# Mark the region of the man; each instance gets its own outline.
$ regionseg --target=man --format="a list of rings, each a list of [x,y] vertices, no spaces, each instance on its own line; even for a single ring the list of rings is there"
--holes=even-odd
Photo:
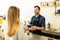
[[[31,28],[32,30],[29,31],[32,33],[32,40],[42,40],[42,36],[40,35],[42,30],[46,29],[45,28],[45,16],[44,18],[41,14],[40,16],[40,7],[38,6],[34,6],[34,11],[35,15],[33,16],[32,16],[30,24],[32,25]],[[25,26],[25,31],[29,29],[27,28],[29,27]]]

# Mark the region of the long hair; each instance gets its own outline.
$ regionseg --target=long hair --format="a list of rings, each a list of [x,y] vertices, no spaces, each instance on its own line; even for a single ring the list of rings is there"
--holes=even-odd
[[[10,37],[14,35],[15,35],[16,32],[19,26],[19,14],[20,10],[16,7],[14,6],[10,6],[8,10],[8,36],[10,36]]]

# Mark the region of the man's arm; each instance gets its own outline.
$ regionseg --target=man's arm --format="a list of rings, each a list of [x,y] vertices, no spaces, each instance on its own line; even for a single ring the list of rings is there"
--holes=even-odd
[[[36,29],[40,30],[44,30],[45,28],[45,18],[43,18],[41,24],[40,23],[41,27],[34,26],[30,27],[34,30],[38,30]]]
[[[41,30],[44,30],[45,28],[45,18],[42,19],[41,27],[37,29]]]

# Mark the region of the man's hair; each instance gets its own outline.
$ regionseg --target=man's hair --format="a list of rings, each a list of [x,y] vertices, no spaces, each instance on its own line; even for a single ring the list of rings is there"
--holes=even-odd
[[[34,6],[35,9],[37,7],[40,11],[40,7],[38,6]]]

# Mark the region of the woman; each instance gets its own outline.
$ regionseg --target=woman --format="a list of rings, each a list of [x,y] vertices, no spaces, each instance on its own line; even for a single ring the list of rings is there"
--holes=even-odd
[[[23,25],[20,21],[19,17],[20,15],[19,16],[20,11],[19,8],[18,8],[14,6],[10,6],[9,10],[8,11],[8,33],[7,31],[8,35],[8,38],[9,36],[8,40],[27,40],[27,38],[24,33],[23,26]]]
[[[14,6],[10,6],[8,10],[8,14],[6,16],[6,20],[4,21],[2,29],[4,29],[4,34],[5,40],[28,40],[27,37],[27,36],[24,32],[24,28],[23,30],[24,25],[19,21],[21,21],[19,17],[20,15],[19,16],[20,12],[19,8],[18,8]]]
[[[19,17],[19,11],[20,11],[17,7],[13,6],[10,6],[8,10],[8,21],[7,19],[8,23],[8,33],[7,31],[8,37],[6,37],[10,40],[18,40],[16,39],[18,36],[18,34],[17,36],[18,32],[19,27],[20,29],[20,25],[19,20],[20,22]],[[20,31],[20,30],[19,29],[19,31]],[[18,37],[18,39],[19,39],[19,38]]]

